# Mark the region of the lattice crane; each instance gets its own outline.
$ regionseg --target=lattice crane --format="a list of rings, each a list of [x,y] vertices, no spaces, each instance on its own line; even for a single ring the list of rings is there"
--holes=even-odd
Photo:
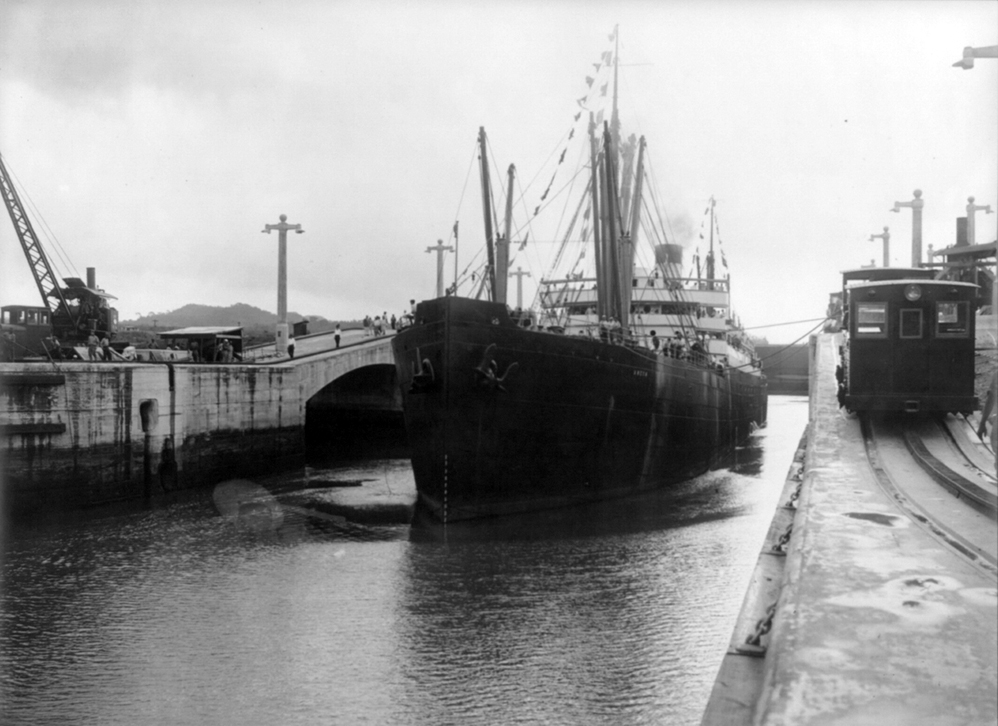
[[[83,341],[91,331],[106,332],[109,336],[113,331],[113,313],[107,304],[107,298],[113,297],[90,288],[77,278],[66,278],[67,288],[60,287],[55,274],[21,201],[0,154],[0,189],[6,206],[45,307],[49,308],[54,335],[68,343]]]

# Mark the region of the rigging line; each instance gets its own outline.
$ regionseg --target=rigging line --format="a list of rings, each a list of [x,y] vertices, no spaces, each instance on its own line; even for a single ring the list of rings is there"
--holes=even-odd
[[[547,273],[546,277],[551,278],[560,264],[578,219],[579,215],[587,201],[588,190],[592,182],[590,180],[590,185],[587,185],[587,193],[581,197],[563,238],[555,257]]]
[[[494,242],[498,237],[498,230],[501,229],[498,216],[496,203],[495,186],[490,178],[489,182],[492,193],[492,209],[490,210],[493,218],[494,232]],[[491,142],[491,138],[486,134],[487,150],[491,157],[494,171],[495,174],[501,174],[500,168]],[[502,178],[500,175],[498,187],[501,193],[500,200],[505,208],[506,185],[502,182]]]
[[[787,325],[805,323],[819,321],[823,322],[829,319],[828,317],[824,317],[820,318],[815,318],[784,322],[764,325],[748,327],[743,328],[743,330],[755,330],[759,329],[783,326]]]
[[[459,278],[459,282],[467,282],[469,279],[468,271],[484,254],[484,250],[479,249],[475,257],[464,270]],[[485,271],[488,267],[487,261],[483,260],[472,270],[472,277],[474,282],[479,282]]]
[[[62,262],[64,268],[53,270],[64,278],[68,276],[63,270],[71,271],[75,277],[80,277],[78,272],[52,230],[47,223],[40,210],[34,202],[26,188],[9,164],[9,159],[7,167],[12,180],[12,185],[16,181],[20,195],[26,199],[35,220],[39,222],[43,232],[52,242],[53,250]],[[36,241],[41,245],[41,238]],[[50,258],[50,263],[56,262]]]
[[[485,261],[479,261],[479,259],[484,253],[482,249],[479,249],[472,259],[461,273],[458,279],[465,279],[468,272],[475,265],[475,271],[484,268],[486,264]]]
[[[585,171],[587,167],[583,167],[578,170],[573,175],[567,182],[552,195],[550,195],[547,201],[543,202],[539,205],[538,214],[549,207],[558,197],[573,185],[577,177]]]
[[[665,230],[661,220],[661,215],[657,206],[649,208],[647,199],[642,198],[642,207],[647,213],[649,218],[649,222],[646,233],[649,227],[654,233],[655,239],[661,239],[663,243],[668,243],[668,238],[665,234]],[[653,208],[660,223],[656,228],[655,221],[651,214]],[[650,240],[651,235],[648,235],[649,243],[652,247],[654,253],[654,243]]]
[[[653,189],[654,199],[656,200],[655,209],[667,244],[670,236],[675,241],[677,237],[671,225],[671,222],[666,211],[665,218],[665,223],[662,222],[662,210],[659,209],[659,202],[663,197],[655,172],[654,164],[649,163],[648,168],[651,176],[645,178],[649,178]],[[665,235],[666,224],[668,227],[669,235]]]
[[[460,212],[463,206],[463,202],[470,179],[470,175],[478,152],[477,141],[473,146],[473,148],[460,198],[454,217],[455,221],[459,218]],[[447,241],[450,241],[454,236],[454,227],[452,224],[450,234]]]
[[[517,226],[513,234],[519,240],[525,228],[527,233],[522,238],[523,242],[517,250],[514,260],[520,251],[525,251],[528,261],[528,267],[532,265],[535,271],[542,271],[544,267],[541,257],[541,249],[533,225],[533,219],[526,198],[526,191],[520,182],[520,177],[516,176],[516,182],[520,191],[519,201],[523,211],[523,216],[526,222]],[[535,290],[533,298],[530,305],[533,309],[539,298],[540,288],[538,279],[538,286]],[[526,250],[526,241],[533,235],[532,244]],[[560,228],[561,219],[558,224]],[[563,210],[562,217],[565,215]]]
[[[558,148],[564,143],[568,141],[567,137],[570,135],[566,133],[561,136],[546,159],[544,160],[528,183],[526,188],[524,189],[524,193],[531,188],[540,176],[541,172],[547,168],[547,165],[557,152]]]
[[[555,228],[553,236],[555,240],[559,238],[563,222],[569,206],[571,196],[570,192],[574,187],[581,173],[586,169],[586,165],[579,162],[583,160],[579,158],[575,165],[576,170],[555,194],[551,199],[550,204],[553,204],[554,200],[560,197],[565,190],[569,190],[565,197],[565,202],[562,209],[562,213]],[[579,148],[579,156],[583,157],[584,147],[580,143]],[[538,214],[541,208],[547,208],[548,204],[542,203],[538,207]]]
[[[511,232],[511,238],[522,239],[521,234],[525,227],[527,239],[533,232],[532,221],[526,199],[526,190],[523,188],[520,175],[518,173],[514,178],[516,187],[519,191],[518,203],[522,208],[526,223],[515,227]],[[527,258],[534,257],[536,266],[534,269],[541,269],[539,261],[539,252],[535,250],[536,245],[532,245],[530,250],[526,250]],[[526,249],[522,243],[518,243],[518,246],[510,260],[510,269],[520,252]],[[531,263],[528,260],[528,267]],[[510,243],[512,247],[512,239]]]
[[[759,358],[760,362],[768,360],[784,352],[797,343],[810,335],[824,324],[827,319],[823,319],[818,324],[792,342],[777,350],[764,358]]]
[[[35,218],[40,222],[46,236],[52,243],[51,248],[59,259],[66,270],[70,271],[75,277],[80,277],[79,273],[65,249],[41,212],[35,204],[33,200],[29,197],[29,204],[33,211]],[[64,274],[63,277],[68,276]]]

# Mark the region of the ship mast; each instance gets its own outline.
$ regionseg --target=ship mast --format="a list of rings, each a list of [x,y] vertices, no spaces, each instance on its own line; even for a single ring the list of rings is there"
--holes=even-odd
[[[620,124],[618,114],[618,83],[619,61],[619,25],[615,25],[614,29],[614,33],[615,46],[613,59],[614,65],[614,79],[612,103],[611,126],[611,132],[613,140],[613,148],[616,150],[620,148]]]
[[[610,305],[609,316],[617,320],[626,332],[629,322],[630,299],[623,297],[625,290],[630,288],[631,270],[625,266],[629,244],[621,227],[622,223],[617,172],[617,160],[620,147],[620,124],[618,110],[619,68],[619,26],[615,25],[613,34],[615,43],[613,59],[614,67],[612,109],[609,127],[604,129],[604,177],[605,187],[604,208],[606,237],[604,241],[609,268],[607,278],[610,283],[607,298]]]
[[[590,188],[592,200],[595,261],[597,283],[597,315],[601,319],[607,316],[606,294],[606,278],[602,239],[602,217],[599,199],[600,185],[599,181],[600,177],[599,153],[595,133],[596,126],[593,114],[590,112],[589,134],[590,140],[591,179]]]
[[[508,170],[508,188],[506,197],[504,234],[499,237],[496,246],[495,301],[505,304],[507,300],[507,287],[509,260],[509,249],[511,234],[512,203],[515,166],[511,163]]]
[[[714,290],[715,263],[714,254],[714,211],[715,201],[713,197],[710,198],[710,226],[709,249],[706,264],[706,273],[708,281],[708,290]]]
[[[603,210],[605,223],[604,256],[607,268],[605,277],[609,285],[607,292],[608,312],[609,317],[618,321],[624,326],[626,311],[630,305],[621,310],[620,301],[621,260],[619,258],[619,201],[617,196],[616,161],[616,150],[612,143],[611,132],[606,123],[604,123],[604,149],[603,160],[604,206]]]
[[[484,127],[480,127],[479,135],[480,153],[480,164],[482,183],[483,210],[485,226],[488,268],[483,280],[483,285],[488,280],[490,294],[494,301],[496,297],[496,285],[494,239],[494,234],[492,226],[492,198],[486,144],[486,135]]]
[[[615,26],[613,36],[615,43],[613,62],[614,72],[611,120],[603,123],[603,150],[599,154],[596,136],[596,122],[590,112],[590,157],[592,173],[591,189],[594,225],[594,240],[597,281],[597,314],[601,319],[605,317],[617,320],[625,330],[629,324],[630,294],[632,276],[633,254],[627,233],[622,229],[623,221],[618,183],[617,158],[619,147],[620,125],[618,111],[619,37],[618,26]]]
[[[634,250],[637,244],[643,187],[643,174],[645,139],[642,135],[638,143],[637,175],[634,184],[633,197],[631,201],[630,218],[626,233],[621,236],[621,249],[620,253],[621,263],[620,278],[622,319],[621,323],[626,329],[629,316],[633,285]]]

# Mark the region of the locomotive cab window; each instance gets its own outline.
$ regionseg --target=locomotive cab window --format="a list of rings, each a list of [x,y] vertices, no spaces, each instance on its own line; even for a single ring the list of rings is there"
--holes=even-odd
[[[965,300],[958,302],[938,302],[936,306],[936,314],[937,320],[936,337],[968,337],[968,304]]]
[[[900,312],[900,328],[899,337],[903,339],[910,339],[921,338],[923,335],[922,310],[918,309],[902,309]]]
[[[864,337],[887,337],[887,319],[886,314],[887,302],[865,302],[856,304],[856,335]]]

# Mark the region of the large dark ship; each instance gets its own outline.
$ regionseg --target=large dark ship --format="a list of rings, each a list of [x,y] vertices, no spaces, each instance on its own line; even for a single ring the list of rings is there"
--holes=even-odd
[[[459,279],[444,296],[438,267],[438,298],[418,303],[411,322],[392,342],[420,502],[443,522],[556,507],[608,498],[683,481],[704,472],[766,420],[766,382],[758,359],[730,306],[730,275],[716,275],[714,201],[708,204],[709,235],[700,234],[709,246],[703,267],[698,254],[691,274],[682,275],[682,246],[669,242],[656,205],[644,199],[645,143],[632,137],[621,148],[615,90],[611,117],[598,134],[600,118],[590,111],[588,157],[590,179],[555,259],[576,261],[566,273],[542,277],[532,306],[511,308],[506,303],[506,280],[520,272],[510,272],[512,173],[511,167],[504,234],[493,235],[494,212],[484,129],[479,135],[487,261],[471,280],[479,289],[475,298],[457,296]],[[640,231],[650,243],[651,262],[642,267],[635,251]],[[603,54],[600,64],[616,85],[616,48]],[[565,252],[569,240],[583,244],[578,257]]]

